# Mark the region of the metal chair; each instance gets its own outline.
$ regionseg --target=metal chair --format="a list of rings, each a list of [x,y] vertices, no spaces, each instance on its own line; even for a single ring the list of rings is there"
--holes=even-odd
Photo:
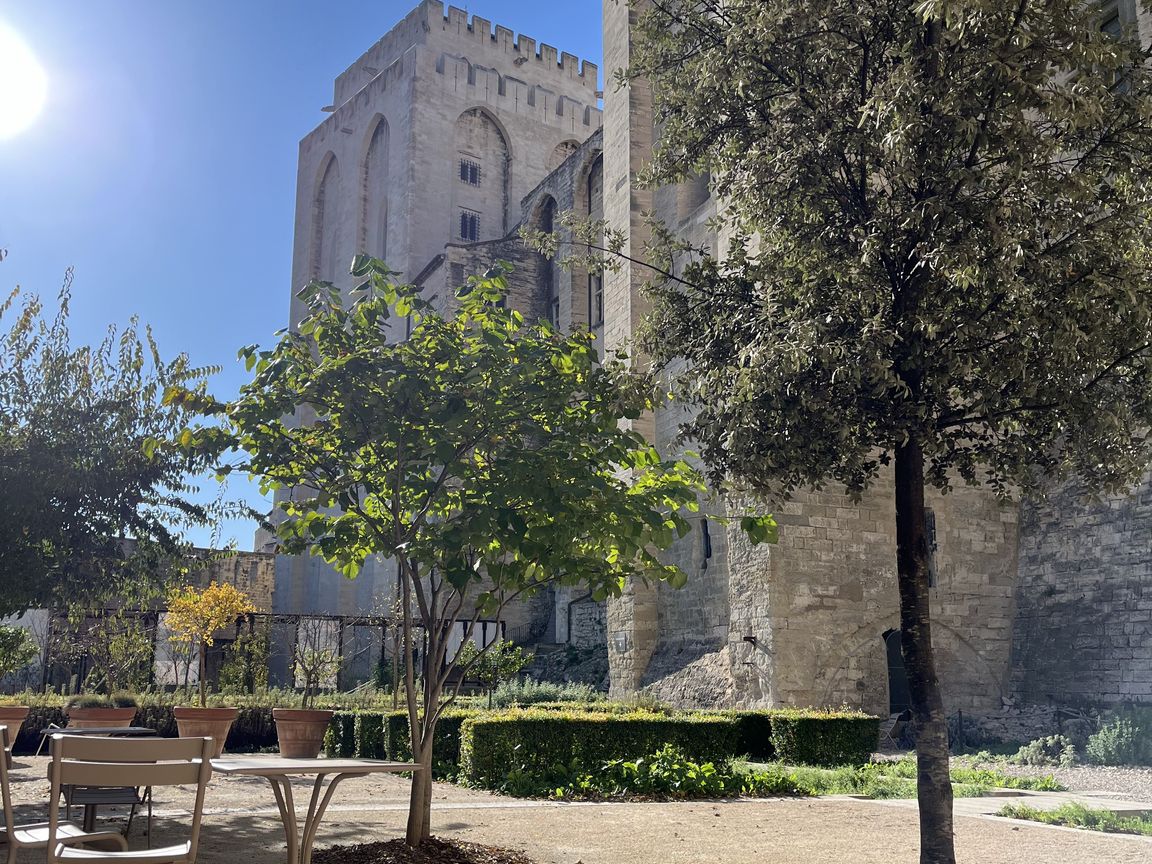
[[[50,831],[49,822],[16,825],[11,799],[8,758],[0,758],[0,795],[2,799],[4,814],[4,827],[0,834],[0,839],[7,843],[7,864],[14,864],[19,848],[44,848],[48,846]],[[120,850],[127,850],[127,842],[119,831],[87,832],[73,822],[65,821],[57,824],[54,835],[55,843],[71,845],[81,843],[105,846]],[[0,736],[6,757],[11,754],[11,746],[7,727],[0,726]]]
[[[212,738],[143,739],[94,738],[55,734],[51,743],[51,790],[48,838],[48,862],[86,862],[96,864],[193,864],[197,854],[206,785],[211,775],[211,760],[214,743]],[[130,851],[110,851],[78,849],[64,843],[58,834],[61,785],[79,786],[148,787],[182,785],[196,785],[196,791],[189,840],[161,848]]]

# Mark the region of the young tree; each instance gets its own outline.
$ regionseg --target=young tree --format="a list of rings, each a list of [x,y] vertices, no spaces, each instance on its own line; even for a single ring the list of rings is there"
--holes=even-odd
[[[795,3],[782,0],[644,0],[624,86],[651,86],[659,136],[648,178],[666,184],[708,169],[723,225],[734,235],[722,261],[666,242],[682,269],[660,283],[648,347],[657,361],[687,359],[679,395],[697,410],[683,434],[699,443],[713,477],[779,493],[836,481],[856,495],[894,465],[901,634],[916,726],[922,862],[954,862],[946,721],[932,649],[924,510],[925,486],[947,492],[955,483],[984,484],[1003,496],[1041,494],[1050,482],[1073,474],[1088,490],[1124,490],[1148,464],[1152,405],[1149,348],[1152,320],[1149,239],[1152,235],[1152,101],[1147,52],[1120,19],[1103,22],[1099,3],[1078,0],[994,0]]]
[[[198,589],[193,586],[174,586],[167,594],[165,623],[171,632],[170,641],[196,650],[198,660],[198,691],[200,707],[206,707],[207,685],[207,651],[214,643],[216,631],[236,625],[238,619],[258,611],[247,594],[233,585],[212,581],[207,588]]]
[[[412,286],[395,285],[384,263],[360,257],[352,270],[360,283],[347,307],[333,285],[313,283],[301,292],[310,312],[295,332],[286,332],[272,349],[242,351],[256,377],[226,406],[185,393],[172,396],[200,405],[224,425],[197,429],[193,437],[210,452],[238,448],[248,455],[222,471],[241,469],[260,479],[266,490],[291,489],[280,501],[277,530],[287,553],[313,552],[355,577],[368,555],[394,559],[400,575],[405,694],[416,763],[407,838],[414,846],[429,836],[433,736],[440,716],[455,696],[459,678],[469,672],[446,654],[454,627],[469,641],[481,616],[499,616],[506,603],[550,583],[585,586],[600,598],[619,594],[628,577],[683,583],[685,574],[660,562],[657,552],[690,528],[680,511],[694,508],[702,478],[683,461],[667,461],[622,422],[654,407],[654,390],[647,376],[629,374],[619,362],[599,364],[589,333],[562,335],[546,325],[527,325],[520,314],[504,307],[505,281],[500,270],[470,281],[451,316],[437,314]],[[394,315],[411,318],[411,336],[400,343],[390,340],[388,322]],[[417,622],[422,632],[422,693],[417,690],[413,646]],[[314,418],[304,424],[291,418],[304,409]]]
[[[193,368],[184,354],[164,362],[148,331],[141,332],[134,318],[121,333],[112,328],[98,346],[73,346],[68,324],[71,278],[69,273],[54,313],[48,314],[37,297],[12,293],[0,307],[0,321],[8,326],[0,336],[0,487],[9,492],[0,497],[0,614],[56,603],[68,604],[114,583],[137,560],[143,573],[155,555],[169,557],[187,549],[181,537],[184,528],[209,522],[212,508],[188,501],[187,475],[204,467],[198,456],[167,442],[192,419],[183,406],[163,403],[162,396],[168,386],[193,386],[212,370]]]
[[[303,686],[303,708],[310,708],[322,687],[335,685],[341,666],[342,659],[337,647],[337,629],[340,623],[316,618],[304,618],[299,621],[292,653],[292,667],[297,686]]]
[[[482,650],[473,642],[468,642],[462,646],[456,660],[457,664],[470,669],[469,677],[480,683],[487,697],[488,708],[493,708],[493,694],[502,682],[513,680],[533,659],[534,655],[511,642],[501,640]]]

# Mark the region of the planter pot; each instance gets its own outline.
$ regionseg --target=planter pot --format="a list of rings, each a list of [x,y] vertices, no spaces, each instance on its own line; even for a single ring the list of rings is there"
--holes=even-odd
[[[14,747],[22,726],[29,712],[29,706],[0,706],[0,726],[7,726],[9,748],[6,754],[8,768],[12,768],[11,748]]]
[[[68,728],[124,728],[131,725],[137,712],[137,707],[125,707],[121,708],[107,707],[96,707],[78,708],[65,709],[68,720]]]
[[[322,749],[326,731],[333,715],[331,710],[307,710],[274,708],[273,712],[281,756],[288,758],[316,758]]]
[[[238,708],[215,708],[177,707],[173,709],[180,737],[210,737],[215,738],[214,757],[219,757],[222,752],[231,726],[238,714]]]
[[[0,706],[0,725],[8,726],[9,741],[14,741],[18,734],[22,725],[26,719],[30,709],[28,706]]]

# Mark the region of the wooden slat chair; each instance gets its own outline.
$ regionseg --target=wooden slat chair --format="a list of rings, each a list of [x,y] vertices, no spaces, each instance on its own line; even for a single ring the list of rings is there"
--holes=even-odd
[[[15,819],[12,805],[8,759],[3,757],[0,761],[0,795],[2,799],[4,814],[4,827],[0,837],[7,845],[7,864],[14,864],[19,848],[46,848],[49,842],[50,826],[49,822],[17,825]],[[78,825],[69,821],[57,823],[55,834],[56,843],[69,845],[83,843],[120,850],[127,850],[127,842],[119,831],[86,832]],[[7,727],[0,725],[0,736],[6,756],[12,751]]]
[[[197,854],[206,785],[211,775],[211,760],[214,743],[212,738],[143,739],[93,738],[55,734],[51,743],[51,792],[49,816],[48,862],[86,862],[96,864],[193,864]],[[107,851],[77,848],[64,844],[57,836],[60,807],[60,787],[66,784],[81,786],[155,787],[195,785],[196,791],[189,839],[181,843],[161,848],[129,851]]]

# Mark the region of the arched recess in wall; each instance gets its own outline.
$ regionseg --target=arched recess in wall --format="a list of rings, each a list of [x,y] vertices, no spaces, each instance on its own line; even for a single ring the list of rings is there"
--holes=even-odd
[[[328,152],[321,161],[312,205],[312,251],[309,270],[312,278],[327,281],[335,281],[338,257],[341,253],[339,231],[340,225],[339,200],[340,173],[338,161],[333,153]]]
[[[461,114],[455,124],[454,139],[455,165],[447,167],[452,173],[452,240],[459,242],[472,242],[502,238],[508,229],[508,211],[511,194],[511,170],[512,152],[507,135],[493,116],[482,108],[471,108]]]
[[[548,167],[548,171],[551,172],[558,168],[574,153],[579,149],[580,143],[575,140],[568,140],[556,145],[549,158]]]
[[[389,124],[382,115],[377,115],[370,128],[361,169],[361,177],[358,251],[386,260],[389,250],[388,240],[389,190]]]
[[[543,317],[555,326],[560,325],[560,303],[557,287],[557,266],[554,258],[548,258],[536,252],[537,278],[537,294],[540,306],[544,311]],[[556,225],[557,203],[553,195],[545,194],[535,202],[530,221],[531,229],[546,233],[554,232]]]
[[[586,296],[582,299],[574,298],[573,319],[585,319],[581,322],[594,329],[604,326],[606,315],[604,296],[604,276],[602,272],[595,272],[580,262],[572,265],[572,283],[574,293],[583,289]],[[574,205],[575,213],[595,223],[603,218],[603,152],[595,151],[585,162],[577,174]],[[603,236],[599,236],[599,245],[603,246]]]

